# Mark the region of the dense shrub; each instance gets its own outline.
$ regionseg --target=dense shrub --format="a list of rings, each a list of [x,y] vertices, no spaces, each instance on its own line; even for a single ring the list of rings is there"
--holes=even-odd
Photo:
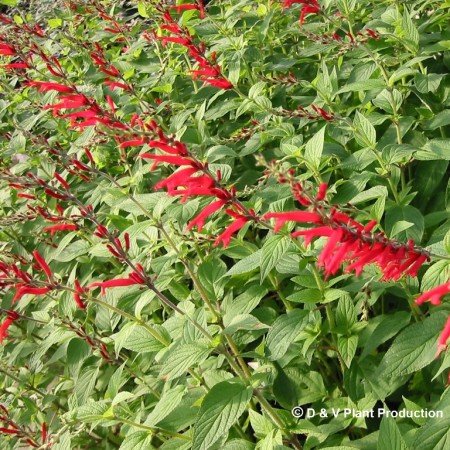
[[[412,2],[337,0],[206,2],[65,0],[27,9],[6,0],[8,10],[1,16],[0,195],[1,388],[0,448],[209,449],[446,449],[449,441],[450,397],[446,386],[450,361],[446,346],[450,333],[449,308],[442,300],[450,290],[450,197],[448,167],[450,149],[449,4],[434,0]]]

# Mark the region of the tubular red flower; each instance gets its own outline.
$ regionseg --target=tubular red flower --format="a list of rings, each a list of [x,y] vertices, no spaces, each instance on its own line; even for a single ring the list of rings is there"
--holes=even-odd
[[[44,232],[50,231],[51,236],[53,236],[54,235],[56,231],[74,231],[78,230],[78,226],[74,224],[58,224],[53,226],[47,227],[42,230]]]
[[[39,265],[46,274],[49,279],[51,279],[53,275],[51,270],[49,266],[47,264],[44,259],[39,253],[37,250],[33,251],[33,255],[35,259]]]
[[[234,233],[242,228],[248,220],[247,218],[242,218],[236,220],[230,224],[227,228],[222,234],[218,236],[214,243],[214,246],[217,246],[222,242],[224,248],[228,246],[230,242],[231,238],[231,237]]]
[[[12,300],[13,304],[27,294],[40,295],[46,294],[52,290],[48,287],[43,288],[39,288],[24,286],[22,285],[18,290]]]
[[[23,84],[33,87],[39,87],[38,92],[56,91],[62,93],[72,93],[76,92],[74,88],[64,85],[58,83],[39,81],[30,81]]]
[[[449,317],[444,327],[444,328],[439,337],[438,344],[438,351],[436,356],[437,356],[446,348],[448,339],[449,339],[450,335],[450,317]]]
[[[145,280],[139,274],[135,274],[134,272],[127,278],[121,278],[109,280],[101,282],[95,282],[89,285],[86,289],[92,289],[96,287],[101,287],[101,292],[103,296],[105,293],[107,288],[120,287],[130,286],[133,285],[144,284]]]
[[[318,201],[322,201],[325,198],[328,187],[328,184],[326,183],[321,183],[319,187],[318,193],[316,198]]]
[[[124,148],[137,146],[141,146],[146,144],[146,143],[145,139],[141,138],[142,139],[138,139],[122,142],[119,147],[120,148]]]
[[[424,293],[418,297],[415,301],[417,305],[422,305],[424,302],[429,301],[434,305],[439,305],[441,302],[441,297],[449,293],[450,293],[450,281],[444,284],[436,287]]]
[[[276,220],[274,231],[275,233],[288,221],[293,221],[297,222],[310,223],[321,224],[323,219],[319,214],[305,211],[289,211],[291,212],[273,213],[268,213],[264,215],[265,219],[275,218]]]
[[[14,320],[8,317],[3,321],[3,322],[0,327],[0,345],[6,337],[8,337],[7,331],[10,326],[14,321]]]
[[[181,166],[186,165],[194,167],[197,166],[195,162],[189,159],[182,157],[178,156],[166,155],[156,155],[147,153],[143,153],[138,157],[146,159],[151,159],[155,160],[156,164],[158,162],[166,162],[172,164]]]
[[[205,223],[206,218],[213,214],[224,206],[227,202],[223,200],[218,200],[213,202],[203,209],[203,211],[198,215],[188,224],[187,229],[190,230],[196,225],[198,230],[200,233]]]
[[[73,293],[73,296],[76,303],[79,308],[83,310],[87,307],[86,306],[82,300],[81,298],[81,294],[84,294],[86,290],[82,288],[78,280],[76,278],[74,282],[76,292]]]

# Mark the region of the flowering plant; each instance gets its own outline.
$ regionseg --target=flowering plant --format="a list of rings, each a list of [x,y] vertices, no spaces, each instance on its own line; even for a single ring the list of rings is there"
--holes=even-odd
[[[1,362],[0,433],[3,448],[234,449],[388,448],[394,440],[399,448],[443,449],[449,433],[441,415],[356,414],[349,411],[438,411],[450,415],[448,384],[450,320],[445,296],[450,293],[449,143],[448,10],[440,1],[418,1],[410,5],[357,0],[321,1],[188,1],[150,0],[126,3],[110,0],[57,1],[55,9],[26,12],[8,0],[9,8],[0,17],[0,179],[2,202],[0,221]]]

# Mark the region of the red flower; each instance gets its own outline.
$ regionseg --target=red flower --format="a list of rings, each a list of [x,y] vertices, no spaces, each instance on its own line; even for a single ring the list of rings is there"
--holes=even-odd
[[[4,338],[8,337],[7,331],[11,324],[21,316],[17,315],[15,318],[8,315],[8,316],[2,324],[1,323],[0,330],[0,344],[3,342]],[[15,312],[13,311],[12,311],[10,312]]]
[[[145,280],[141,274],[133,272],[129,276],[128,278],[121,278],[109,280],[101,282],[95,282],[88,286],[87,289],[92,289],[96,287],[101,287],[101,292],[103,296],[108,288],[117,287],[121,287],[134,285],[145,284]]]
[[[198,230],[200,233],[205,223],[206,218],[213,214],[225,205],[227,202],[223,200],[217,200],[208,205],[204,210],[188,224],[187,229],[190,230],[196,225]]]
[[[157,155],[146,153],[140,154],[140,158],[151,159],[155,160],[155,166],[159,162],[166,162],[172,164],[181,166],[186,165],[194,167],[197,163],[189,159],[180,156],[170,155]]]
[[[324,200],[328,188],[328,184],[326,183],[321,183],[319,187],[318,193],[316,198],[319,202],[320,201]]]
[[[236,218],[236,220],[230,224],[222,234],[218,236],[214,243],[214,246],[218,246],[222,242],[224,248],[228,246],[230,242],[232,236],[235,232],[239,230],[249,221],[249,217],[241,215],[230,209],[227,209],[226,212],[230,215]]]
[[[265,219],[275,218],[276,219],[274,231],[275,233],[288,221],[292,221],[308,223],[312,223],[321,224],[323,219],[319,214],[305,211],[291,211],[293,212],[272,213],[268,213],[264,215]]]
[[[39,288],[20,285],[15,286],[19,288],[13,298],[12,301],[13,304],[27,294],[40,295],[46,294],[52,290],[49,287]]]
[[[38,92],[57,91],[57,92],[66,93],[71,93],[75,92],[73,88],[58,83],[39,81],[30,81],[26,83],[25,84],[32,87],[39,87]]]
[[[75,283],[75,288],[76,292],[73,293],[74,299],[77,304],[77,305],[79,308],[84,310],[86,307],[84,303],[81,298],[81,295],[85,293],[87,289],[83,289],[77,279],[75,279],[74,285]]]
[[[33,251],[33,255],[39,265],[46,274],[49,279],[51,279],[53,275],[50,268],[45,261],[38,251]]]
[[[450,317],[449,317],[439,338],[438,343],[438,351],[436,356],[437,356],[446,348],[447,342],[450,336]]]
[[[78,230],[78,226],[74,224],[58,224],[53,226],[47,227],[42,230],[44,232],[50,231],[51,236],[53,236],[54,235],[56,231],[73,231]]]
[[[436,287],[424,293],[418,297],[415,301],[417,305],[422,305],[425,301],[430,301],[431,304],[435,305],[439,305],[441,302],[441,297],[449,293],[450,293],[450,281],[444,284]]]

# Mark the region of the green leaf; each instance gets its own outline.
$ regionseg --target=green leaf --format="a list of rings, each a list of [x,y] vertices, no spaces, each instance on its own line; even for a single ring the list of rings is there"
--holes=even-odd
[[[436,353],[438,336],[442,330],[448,314],[442,310],[433,314],[421,322],[410,325],[399,334],[385,355],[379,367],[378,372],[380,376],[391,378],[409,374],[417,371],[428,365],[434,360]]]
[[[339,331],[343,334],[348,330],[356,323],[357,319],[357,314],[356,309],[350,297],[344,297],[339,300],[336,310],[335,316],[336,326]]]
[[[362,360],[375,350],[379,346],[393,337],[402,329],[409,324],[411,314],[403,311],[399,311],[389,315],[381,316],[381,320],[367,339],[364,349],[360,357],[360,361]]]
[[[138,6],[138,12],[140,16],[145,18],[149,18],[149,16],[146,10],[146,8],[145,3],[141,2],[139,2],[137,6]]]
[[[260,249],[255,252],[239,261],[229,270],[227,272],[224,276],[228,276],[237,275],[249,272],[254,270],[259,267],[261,263],[262,249]]]
[[[306,143],[304,157],[306,161],[312,165],[316,169],[319,167],[323,150],[324,144],[324,137],[325,133],[326,125],[319,130],[319,131],[315,133],[313,137]]]
[[[429,418],[425,424],[425,425],[418,429],[414,436],[414,439],[411,448],[413,450],[447,450],[450,445],[450,390],[447,388],[440,401],[436,405],[433,410],[438,411],[442,411],[442,417]]]
[[[211,299],[218,300],[222,298],[224,291],[224,285],[225,281],[223,277],[226,273],[226,266],[224,262],[217,258],[211,258],[204,261],[199,266],[197,275],[200,282],[207,295]]]
[[[391,450],[407,450],[406,444],[394,419],[390,417],[383,417],[380,425],[380,429],[378,437],[377,450],[384,450],[388,448]]]
[[[157,352],[165,347],[161,342],[160,342],[147,330],[143,327],[134,323],[128,323],[117,333],[111,336],[115,342],[116,352],[119,352],[121,348],[125,348],[134,352],[142,353]],[[158,332],[162,331],[159,326],[154,326]]]
[[[405,9],[402,20],[402,30],[409,46],[413,52],[417,51],[419,47],[419,33],[413,22],[407,9]]]
[[[0,4],[8,6],[16,6],[18,2],[18,0],[0,0]]]
[[[160,377],[167,381],[175,378],[187,372],[187,370],[203,362],[208,356],[212,349],[201,346],[198,344],[180,344],[182,345],[175,346],[166,353],[162,363],[163,366],[160,373]]]
[[[147,432],[142,431],[138,431],[127,435],[122,442],[118,450],[150,450],[153,448],[151,444],[152,442],[152,435]]]
[[[258,330],[267,328],[271,328],[269,326],[261,322],[254,316],[250,314],[239,314],[231,319],[231,320],[223,331],[223,333],[232,335],[239,330]]]
[[[169,389],[163,394],[145,421],[144,425],[153,427],[155,426],[170,414],[181,402],[186,390],[185,386],[180,385]]]
[[[201,406],[194,428],[193,433],[192,450],[209,450],[215,442],[225,435],[246,409],[249,402],[252,396],[252,388],[240,382],[228,381],[224,381],[215,385],[206,395]]]
[[[354,92],[372,90],[381,90],[386,87],[385,82],[381,79],[368,79],[368,80],[349,83],[344,86],[335,93],[337,94],[349,92]]]
[[[425,273],[422,278],[421,285],[421,291],[424,292],[428,291],[448,281],[450,277],[450,261],[441,260],[431,265]]]
[[[346,366],[349,367],[356,353],[358,342],[358,336],[354,335],[349,336],[339,336],[337,346],[340,354]]]
[[[267,334],[266,343],[269,359],[273,361],[278,360],[284,355],[289,347],[307,324],[308,322],[308,312],[304,310],[295,310],[287,314],[284,314],[278,317]]]
[[[442,80],[445,76],[444,74],[438,74],[434,73],[428,74],[421,74],[419,73],[415,75],[415,85],[418,91],[424,94],[430,92],[434,92],[438,89],[440,84]]]
[[[355,128],[355,138],[359,145],[365,147],[374,148],[376,143],[376,133],[375,129],[368,119],[364,116],[357,110],[355,116],[353,123]]]
[[[420,243],[424,232],[424,218],[420,211],[416,208],[410,205],[404,206],[396,206],[387,210],[386,213],[386,230],[388,235],[392,236],[393,230],[396,231],[395,228],[399,222],[413,223],[415,225],[401,231],[397,231],[396,235],[398,240],[406,242],[410,239],[414,240],[416,243]]]
[[[277,234],[269,237],[264,243],[262,248],[261,261],[261,277],[260,279],[262,284],[263,281],[274,267],[277,265],[286,252],[290,244],[290,240],[284,236],[279,234]]]

